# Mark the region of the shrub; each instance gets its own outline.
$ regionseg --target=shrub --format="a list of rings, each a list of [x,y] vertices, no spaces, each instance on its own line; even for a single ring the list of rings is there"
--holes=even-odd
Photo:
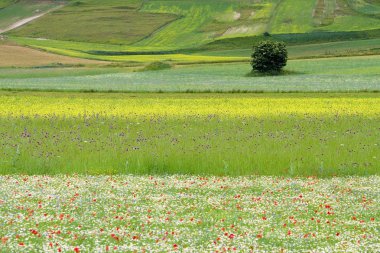
[[[251,63],[253,70],[261,73],[280,72],[282,68],[286,66],[288,55],[285,43],[281,42],[267,41],[264,41],[253,47],[253,52],[251,58],[252,58]]]
[[[153,62],[144,67],[143,71],[155,71],[159,70],[170,69],[172,66],[168,63],[157,61],[159,62]]]

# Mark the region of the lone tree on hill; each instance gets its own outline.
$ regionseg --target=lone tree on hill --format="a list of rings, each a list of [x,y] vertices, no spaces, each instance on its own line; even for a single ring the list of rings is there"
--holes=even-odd
[[[285,43],[281,42],[267,41],[261,41],[258,45],[254,46],[253,51],[251,58],[252,58],[251,63],[253,70],[262,73],[279,73],[282,69],[282,68],[286,66],[288,55]]]

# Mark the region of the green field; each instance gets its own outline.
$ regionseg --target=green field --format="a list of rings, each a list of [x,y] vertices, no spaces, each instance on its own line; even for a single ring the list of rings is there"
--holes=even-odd
[[[364,57],[355,57],[301,60],[290,61],[286,68],[288,75],[275,76],[249,77],[250,69],[249,63],[178,66],[172,69],[159,71],[138,71],[142,67],[126,68],[114,68],[110,67],[104,68],[52,68],[28,69],[6,68],[0,69],[0,89],[31,90],[85,91],[154,92],[239,92],[283,92],[298,91],[321,92],[380,91],[379,75],[380,71],[380,56],[366,56]]]
[[[74,173],[97,174],[164,174],[248,175],[323,176],[342,175],[370,175],[379,173],[379,138],[377,129],[379,120],[379,96],[375,94],[243,94],[198,94],[103,94],[27,93],[1,93],[0,108],[2,159],[1,174],[17,173],[36,174],[70,174]]]
[[[58,0],[55,4],[53,1],[15,1],[9,0],[5,1],[0,1],[0,31],[6,28],[16,22],[24,18],[27,18],[44,12],[58,6],[59,2]]]
[[[11,37],[12,40],[22,45],[31,46],[35,48],[56,53],[61,55],[114,62],[123,62],[130,65],[143,64],[156,61],[167,61],[175,64],[231,62],[237,62],[248,61],[251,53],[251,46],[255,43],[253,39],[251,42],[244,40],[245,47],[228,49],[230,46],[224,44],[213,47],[200,50],[186,51],[163,51],[160,53],[154,53],[154,48],[150,47],[131,47],[123,45],[114,45],[95,43],[74,42],[53,40],[44,40],[20,38]],[[304,43],[299,45],[293,45],[293,42],[289,42],[288,50],[290,59],[314,58],[327,57],[363,55],[378,55],[380,50],[379,45],[380,39],[357,39],[335,42]]]
[[[2,9],[10,5],[15,1],[11,0],[0,0],[0,8]]]
[[[362,39],[360,40],[346,40],[334,42],[315,43],[311,44],[291,45],[288,46],[289,59],[317,58],[343,56],[378,55],[380,52],[380,39]],[[195,53],[197,55],[215,56],[244,57],[250,56],[252,49],[235,49],[213,50],[208,50]]]
[[[279,33],[296,33],[322,30],[327,31],[353,31],[380,28],[380,21],[378,17],[380,6],[377,2],[367,3],[362,0],[337,1],[331,0],[320,2],[311,1],[289,0],[282,1],[274,0],[253,2],[248,0],[244,0],[237,2],[227,0],[195,1],[176,0],[172,1],[157,0],[146,2],[138,0],[114,0],[105,2],[93,0],[80,1],[82,2],[69,1],[66,7],[12,33],[17,36],[30,37],[41,37],[55,39],[98,42],[103,41],[112,42],[111,38],[124,44],[135,44],[137,39],[132,39],[128,36],[146,37],[136,45],[173,48],[193,46],[217,38],[257,35],[266,31],[274,34]],[[99,25],[109,31],[109,35],[97,36]],[[164,26],[170,16],[178,18],[170,24]],[[126,27],[120,26],[126,21],[118,15],[130,18]],[[74,33],[65,32],[68,27],[73,27]],[[76,16],[82,18],[76,23],[72,23]],[[127,33],[127,37],[119,36],[123,30]],[[146,18],[143,26],[137,20]],[[129,30],[136,26],[141,29]],[[329,18],[331,22],[324,22]],[[112,27],[106,23],[112,23]],[[152,29],[156,31],[152,35]],[[295,12],[299,14],[295,16]]]
[[[81,4],[73,4],[48,15],[42,18],[42,22],[38,21],[29,25],[22,27],[20,31],[15,33],[19,36],[33,37],[40,38],[49,38],[59,40],[77,41],[107,43],[132,43],[140,40],[152,32],[177,18],[175,15],[161,14],[141,13],[136,10],[140,6],[139,1],[106,1],[105,6],[99,6],[100,1],[88,1]],[[144,20],[144,22],[139,22],[136,20]]]

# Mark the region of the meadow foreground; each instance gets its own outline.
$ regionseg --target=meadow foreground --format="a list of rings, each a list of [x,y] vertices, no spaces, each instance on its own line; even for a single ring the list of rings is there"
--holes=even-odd
[[[258,252],[262,251],[279,252],[357,252],[361,251],[375,252],[380,250],[379,224],[380,216],[380,193],[378,188],[380,176],[319,179],[311,177],[306,178],[258,177],[223,177],[165,176],[28,176],[0,176],[1,193],[0,198],[1,227],[0,232],[1,252],[164,252],[178,251],[183,252]]]

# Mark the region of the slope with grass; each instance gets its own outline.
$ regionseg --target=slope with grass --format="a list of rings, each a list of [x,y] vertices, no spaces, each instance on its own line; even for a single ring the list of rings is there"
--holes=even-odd
[[[33,23],[25,26],[17,31],[11,33],[20,36],[61,40],[106,43],[122,43],[127,44],[135,42],[148,35],[167,23],[176,19],[176,15],[144,13],[137,11],[140,5],[138,1],[130,1],[107,1],[105,2],[95,1],[75,2],[66,6],[66,7],[48,15]]]
[[[0,2],[0,15],[0,33],[6,32],[16,28],[38,17],[40,17],[47,12],[55,9],[64,3],[61,1],[41,1],[35,0],[29,1],[24,0],[20,1],[4,1]]]
[[[65,7],[7,34],[14,40],[30,46],[38,47],[53,52],[77,57],[115,61],[140,61],[136,58],[128,59],[117,57],[108,57],[111,55],[166,54],[180,51],[185,54],[190,50],[201,48],[205,51],[230,49],[232,39],[234,44],[233,48],[248,49],[265,32],[273,33],[274,39],[284,40],[291,44],[317,43],[333,41],[357,39],[379,38],[380,20],[377,14],[377,10],[380,6],[377,2],[360,0],[328,0],[324,1],[274,0],[251,1],[247,0],[236,1],[224,0],[216,0],[205,2],[200,0],[192,1],[179,0],[171,1],[158,0],[150,1],[130,0],[126,1],[116,0],[108,1],[85,0],[81,1],[67,1]],[[157,57],[153,57],[148,61],[155,61]],[[167,56],[162,59],[177,58]],[[11,5],[4,9],[11,8],[15,5]]]
[[[303,33],[311,31],[312,19],[312,15],[311,15],[315,5],[314,1],[294,0],[284,0],[280,2],[275,14],[271,23],[270,30],[273,33]],[[293,14],[297,13],[297,15]]]
[[[309,43],[298,45],[288,45],[288,51],[289,59],[316,58],[330,57],[339,56],[345,56],[376,55],[380,54],[380,39],[360,39],[356,40],[346,40],[330,42],[318,43]],[[214,49],[201,51],[194,53],[195,55],[218,56],[243,57],[247,57],[252,53],[252,49],[237,48],[235,49],[230,49],[220,50]]]
[[[321,30],[328,31],[345,31],[366,30],[380,28],[380,21],[376,15],[380,6],[376,3],[369,3],[363,0],[331,0],[323,1],[275,0],[255,2],[244,0],[238,2],[226,0],[200,1],[188,1],[180,0],[170,1],[158,0],[146,2],[135,0],[122,1],[118,0],[103,2],[92,0],[77,2],[69,2],[68,6],[63,9],[13,33],[18,36],[34,37],[38,36],[53,39],[98,42],[113,38],[115,43],[132,44],[139,38],[143,39],[137,45],[160,47],[182,48],[200,44],[218,38],[257,35],[265,31],[275,34],[280,33],[301,33]],[[105,39],[96,35],[97,30],[103,30],[107,35]],[[120,35],[120,31],[124,31],[124,37]],[[73,23],[73,19],[78,22]]]
[[[0,9],[2,9],[9,6],[10,5],[15,1],[13,0],[0,0]]]

